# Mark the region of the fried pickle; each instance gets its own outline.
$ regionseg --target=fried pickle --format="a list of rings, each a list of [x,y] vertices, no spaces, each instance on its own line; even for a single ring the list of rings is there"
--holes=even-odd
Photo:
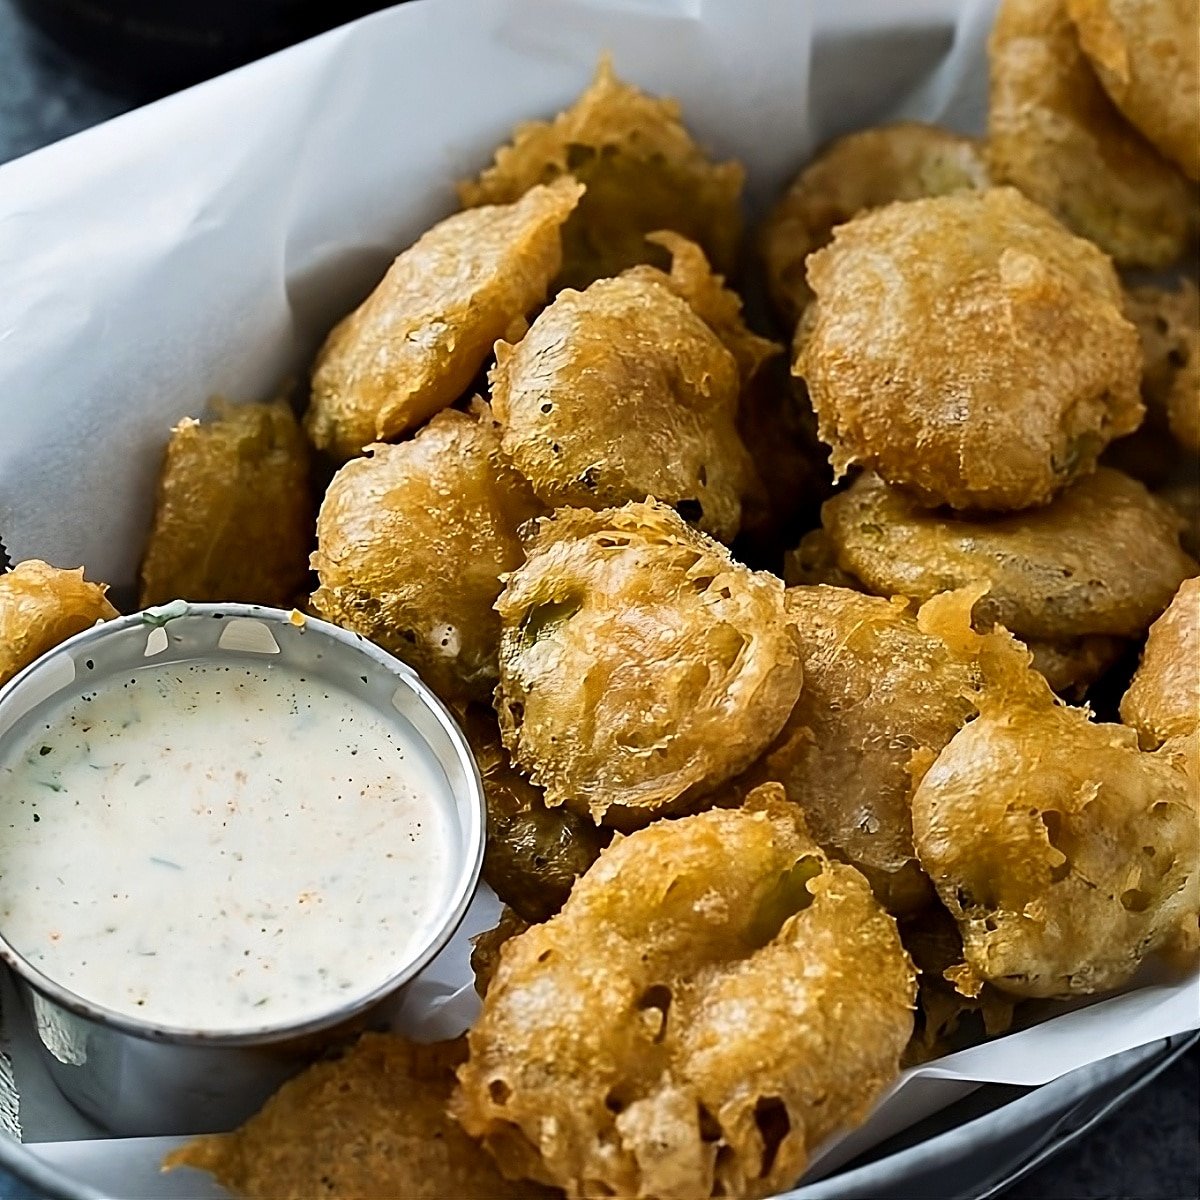
[[[801,808],[814,839],[828,853],[857,867],[867,878],[881,902],[893,913],[913,912],[928,903],[932,892],[913,849],[910,805],[912,793],[925,768],[975,711],[971,697],[973,681],[969,666],[954,659],[940,640],[921,632],[905,601],[891,601],[836,587],[790,587],[786,598],[800,635],[805,686],[782,731],[761,758],[731,787],[745,790],[770,781],[784,785],[789,799]]]
[[[375,1200],[383,1196],[417,1200],[531,1200],[556,1194],[535,1185],[510,1183],[502,1177],[489,1155],[450,1118],[445,1109],[454,1081],[454,1067],[463,1057],[463,1040],[423,1047],[389,1034],[366,1033],[339,1059],[318,1063],[287,1083],[249,1121],[233,1132],[196,1138],[165,1157],[163,1170],[190,1167],[211,1173],[221,1185],[246,1200]]]
[[[1196,559],[1200,559],[1200,479],[1196,478],[1195,467],[1192,467],[1192,478],[1170,482],[1155,492],[1156,496],[1169,505],[1178,516],[1181,526],[1180,540],[1185,552]]]
[[[284,402],[236,405],[217,400],[211,421],[183,420],[172,430],[158,481],[156,508],[140,571],[140,606],[145,607],[179,598],[199,602],[240,602],[290,608],[307,589],[314,506],[310,476],[309,447],[290,408]]]
[[[497,926],[471,939],[472,945],[470,964],[475,980],[475,989],[480,996],[484,996],[499,965],[502,948],[512,938],[531,926],[510,908],[506,906],[502,911]]]
[[[1078,33],[1080,43],[1106,92],[1123,114],[1167,157],[1179,165],[1192,180],[1200,180],[1200,4],[1195,0],[1066,0],[1066,7]]]
[[[502,449],[546,505],[600,509],[651,496],[671,505],[700,528],[727,542],[737,533],[741,515],[741,497],[749,479],[750,459],[736,432],[739,378],[736,360],[687,302],[657,280],[627,276],[597,281],[582,292],[564,291],[543,311],[516,346],[499,343],[491,379],[493,407],[502,428]]]
[[[1174,291],[1152,286],[1128,288],[1125,304],[1126,315],[1138,327],[1143,350],[1142,396],[1146,406],[1149,423],[1169,428],[1176,441],[1185,449],[1194,453],[1200,452],[1200,295],[1194,282],[1184,277]]]
[[[762,225],[759,247],[766,269],[770,299],[790,330],[813,298],[804,273],[807,255],[829,243],[834,227],[867,210],[896,201],[942,195],[966,188],[985,188],[990,181],[980,142],[938,127],[915,122],[900,122],[847,134],[826,146],[793,182]]]
[[[497,604],[503,625],[496,706],[505,743],[518,767],[543,789],[548,806],[564,804],[618,827],[639,825],[665,812],[678,811],[750,765],[780,731],[800,692],[802,671],[795,620],[788,614],[781,580],[736,564],[720,545],[689,528],[672,509],[653,501],[607,511],[563,510],[539,521],[528,541],[526,562],[509,576]]]
[[[120,615],[106,598],[107,585],[85,582],[83,567],[73,570],[58,569],[40,560],[32,559],[18,563],[10,570],[0,575],[0,686],[39,657],[70,637],[98,623]]]
[[[573,105],[550,122],[534,121],[517,126],[512,142],[497,149],[494,162],[477,179],[459,184],[459,198],[465,207],[512,202],[534,186],[569,174],[586,186],[587,191],[563,228],[563,257],[557,285],[580,289],[641,262],[665,267],[668,256],[645,236],[664,229],[677,231],[702,246],[709,260],[725,273],[733,267],[741,230],[740,200],[745,171],[737,162],[714,163],[699,147],[681,122],[678,102],[650,96],[617,78],[607,57],[602,59],[591,84]]]
[[[1107,257],[1011,188],[897,203],[856,218],[836,231],[833,242],[809,258],[809,281],[817,294],[798,330],[795,372],[805,378],[837,473],[857,462],[912,491],[923,504],[1004,511],[1045,503],[1072,480],[1091,471],[1105,444],[1139,425],[1143,411],[1139,396],[1141,358],[1137,332],[1121,313],[1122,291]]]
[[[412,665],[442,697],[488,699],[496,680],[500,623],[492,605],[501,588],[500,575],[515,568],[523,559],[517,529],[541,510],[525,482],[500,454],[498,433],[484,405],[477,405],[470,415],[452,409],[439,414],[412,439],[397,445],[375,445],[368,456],[348,462],[334,477],[321,506],[317,524],[318,547],[311,560],[321,583],[311,600],[316,614],[365,636]]]
[[[578,884],[560,914],[507,942],[473,1030],[451,1110],[471,1135],[481,1137],[505,1173],[562,1186],[570,1197],[613,1195],[688,1200],[711,1196],[766,1197],[796,1182],[813,1148],[834,1131],[859,1121],[892,1078],[912,1027],[914,975],[895,928],[855,869],[827,858],[807,835],[798,811],[774,785],[752,795],[745,809],[714,811],[650,826],[612,844]]]
[[[1074,638],[1043,639],[1028,637],[1022,639],[1031,655],[1033,668],[1046,679],[1052,690],[1064,698],[1077,701],[1120,660],[1129,644],[1126,640],[1105,635],[1088,635]]]
[[[1123,266],[1165,267],[1183,256],[1196,231],[1196,195],[1182,174],[1128,123],[1107,96],[1081,49],[1064,0],[1003,0],[989,42],[990,87],[987,154],[995,180],[1015,185],[1080,235],[1089,238]]]
[[[1181,581],[1197,572],[1196,563],[1179,547],[1179,516],[1136,481],[1107,467],[1070,486],[1045,508],[972,520],[919,509],[903,492],[866,473],[823,507],[824,526],[836,551],[836,565],[863,582],[870,593],[907,596],[921,603],[938,593],[985,580],[991,588],[975,611],[984,626],[997,621],[1021,638],[1058,639],[1097,635],[1139,638],[1170,601]]]
[[[493,205],[453,215],[433,227],[395,259],[384,278],[362,305],[333,328],[314,366],[306,427],[315,445],[340,461],[356,456],[370,443],[397,439],[461,397],[488,358],[495,343],[543,302],[561,261],[560,230],[582,194],[580,186],[566,179],[534,188],[510,204]]]
[[[1155,749],[1171,738],[1191,734],[1200,726],[1200,579],[1192,578],[1183,583],[1166,611],[1151,627],[1138,669],[1120,705],[1121,721],[1136,729],[1143,748]]]
[[[864,590],[861,581],[838,566],[836,545],[824,527],[808,531],[796,547],[786,553],[784,560],[783,578],[788,587],[825,585],[859,591]]]
[[[1158,950],[1176,952],[1195,944],[1200,898],[1200,820],[1197,781],[1184,753],[1170,745],[1154,755],[1138,750],[1136,733],[1122,726],[1093,723],[1087,710],[1063,706],[1029,665],[1029,653],[1004,630],[982,635],[971,632],[970,606],[979,591],[942,596],[922,607],[918,623],[958,652],[975,657],[985,683],[978,698],[979,716],[955,735],[923,777],[912,799],[914,838],[920,860],[961,930],[967,963],[976,977],[1016,996],[1061,997],[1106,991],[1128,982],[1146,956]]]

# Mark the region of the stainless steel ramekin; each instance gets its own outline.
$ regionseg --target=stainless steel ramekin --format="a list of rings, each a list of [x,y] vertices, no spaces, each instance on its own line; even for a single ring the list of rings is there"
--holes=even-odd
[[[447,710],[413,670],[362,637],[325,622],[276,609],[240,604],[190,604],[179,602],[116,619],[83,632],[43,656],[0,689],[0,740],[19,735],[46,705],[67,692],[93,686],[114,675],[165,662],[270,657],[275,665],[324,679],[369,701],[378,711],[398,715],[430,749],[445,778],[444,801],[456,844],[456,873],[429,941],[399,962],[387,982],[342,1007],[301,1024],[269,1025],[228,1034],[145,1022],[88,1002],[36,969],[0,935],[0,958],[13,970],[37,1032],[37,1039],[55,1084],[78,1109],[114,1134],[131,1136],[207,1132],[230,1128],[252,1114],[276,1087],[325,1048],[382,1015],[384,1005],[438,953],[459,926],[478,884],[485,839],[485,806],[479,773],[465,738]]]

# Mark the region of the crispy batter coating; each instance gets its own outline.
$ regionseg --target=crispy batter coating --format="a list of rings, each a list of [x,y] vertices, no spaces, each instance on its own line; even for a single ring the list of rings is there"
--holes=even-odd
[[[560,910],[577,878],[589,868],[609,839],[609,831],[599,829],[588,817],[565,806],[547,808],[542,791],[515,769],[503,745],[494,714],[472,711],[463,724],[481,774],[487,806],[487,837],[483,870],[484,880],[522,922],[541,923]]]
[[[1073,484],[1045,508],[972,520],[920,509],[900,491],[866,473],[823,507],[824,526],[835,548],[838,566],[861,580],[872,594],[908,596],[922,603],[938,593],[985,579],[991,588],[975,611],[984,625],[997,621],[1022,638],[1059,639],[1098,634],[1139,638],[1166,606],[1181,581],[1197,572],[1196,563],[1179,548],[1179,516],[1136,481],[1107,467]]]
[[[892,601],[837,587],[791,587],[786,596],[800,633],[805,683],[786,725],[767,751],[733,786],[748,789],[773,780],[784,785],[789,799],[802,808],[809,831],[826,852],[855,866],[867,877],[881,902],[894,913],[913,912],[928,903],[932,892],[913,849],[910,805],[912,793],[925,768],[975,710],[971,696],[974,684],[970,666],[955,659],[940,640],[921,632],[905,600]]]
[[[964,960],[962,940],[953,918],[939,902],[900,923],[901,938],[919,973],[915,1034],[904,1055],[904,1066],[916,1065],[1006,1032],[1011,1027],[1016,1000],[976,978]]]
[[[500,575],[515,568],[523,558],[517,528],[541,510],[524,480],[501,457],[498,433],[484,405],[479,405],[468,415],[452,409],[439,414],[409,442],[373,446],[371,455],[346,463],[334,478],[323,501],[317,523],[318,546],[312,561],[321,585],[311,598],[316,614],[366,636],[416,668],[442,697],[488,699],[496,681],[500,622],[491,605],[500,591]]]
[[[1065,698],[1076,701],[1081,700],[1092,685],[1117,663],[1128,645],[1126,640],[1105,635],[1087,635],[1079,637],[1051,639],[1023,638],[1032,658],[1032,668],[1044,677],[1053,691]]]
[[[980,142],[938,127],[915,122],[900,122],[851,133],[832,142],[800,173],[765,221],[760,234],[760,252],[765,264],[770,299],[790,329],[813,297],[804,273],[807,255],[829,243],[834,227],[867,210],[897,201],[947,194],[965,188],[983,188],[990,182]]]
[[[783,577],[788,587],[824,585],[862,591],[864,586],[856,577],[838,566],[836,547],[828,532],[822,527],[807,532],[799,543],[785,555]]]
[[[1195,943],[1200,900],[1200,789],[1188,756],[1172,746],[1152,755],[1139,750],[1135,733],[1123,726],[1092,723],[1088,710],[1063,706],[1029,664],[1028,652],[1004,630],[981,636],[970,631],[970,607],[977,591],[940,597],[921,608],[920,625],[976,659],[985,679],[977,718],[955,735],[922,779],[913,798],[914,837],[920,859],[959,926],[968,965],[977,977],[1017,996],[1052,997],[1102,992],[1127,983],[1147,954]]]
[[[483,1138],[505,1173],[559,1185],[572,1197],[611,1195],[688,1200],[711,1196],[765,1197],[795,1183],[814,1147],[834,1130],[858,1122],[893,1076],[912,1027],[914,975],[895,928],[855,869],[828,859],[807,836],[797,810],[774,788],[760,790],[743,810],[717,810],[651,826],[613,843],[576,887],[560,915],[508,941],[473,1031],[452,1110],[470,1134]]]
[[[1200,180],[1200,2],[1196,0],[1066,0],[1066,7],[1076,27],[1082,47],[1103,86],[1117,107],[1163,154],[1177,163],[1194,180]]]
[[[1142,384],[1142,394],[1149,418],[1159,426],[1167,426],[1180,445],[1193,453],[1200,452],[1200,292],[1190,279],[1182,278],[1174,291],[1153,286],[1132,287],[1126,292],[1125,312],[1138,328],[1142,343],[1144,362]]]
[[[463,1058],[463,1040],[427,1046],[415,1045],[393,1035],[367,1033],[338,1060],[318,1063],[284,1085],[253,1118],[234,1132],[197,1138],[168,1155],[162,1168],[192,1167],[212,1173],[221,1185],[246,1200],[379,1200],[382,1196],[409,1200],[532,1200],[554,1194],[535,1185],[510,1183],[501,1176],[491,1158],[447,1115],[446,1106],[454,1080],[454,1066]]]
[[[512,198],[512,204],[493,205],[453,215],[433,227],[394,261],[384,278],[362,305],[333,328],[316,361],[306,427],[315,445],[337,459],[351,458],[373,442],[396,439],[460,398],[491,354],[493,345],[544,300],[561,261],[560,230],[579,200],[582,188],[565,179]]]
[[[1108,259],[1013,189],[1001,188],[889,205],[841,225],[830,245],[810,256],[808,278],[817,296],[800,326],[794,371],[805,378],[837,472],[859,462],[913,492],[924,503],[964,509],[1012,510],[1044,503],[1071,480],[1089,472],[1106,443],[1140,424],[1140,352],[1136,329],[1121,315],[1121,289]]]
[[[306,591],[314,509],[310,475],[310,449],[291,410],[284,402],[236,405],[217,400],[211,421],[182,420],[172,431],[159,477],[155,515],[141,566],[140,603],[144,607],[180,598],[200,602],[246,602],[289,608]]]
[[[691,529],[667,506],[647,501],[608,511],[562,510],[540,521],[528,542],[526,563],[510,575],[496,606],[503,622],[497,707],[504,740],[516,764],[544,789],[547,805],[565,804],[617,826],[642,824],[663,812],[677,811],[746,768],[780,731],[800,692],[802,671],[795,621],[787,612],[782,581],[736,564],[720,545]]]
[[[563,259],[558,285],[580,289],[641,262],[666,266],[666,256],[646,239],[646,235],[664,229],[677,231],[702,246],[709,259],[723,272],[733,267],[741,230],[740,198],[745,174],[739,162],[714,163],[695,142],[682,123],[677,101],[649,96],[617,78],[607,57],[602,58],[593,81],[572,106],[549,122],[535,121],[519,125],[510,143],[497,149],[494,162],[477,180],[460,183],[459,194],[463,206],[512,202],[533,186],[569,174],[587,186],[585,195],[563,228]]]
[[[0,686],[5,683],[33,661],[65,640],[97,623],[120,615],[105,597],[107,585],[85,582],[83,568],[63,571],[40,560],[32,559],[16,564],[10,571],[0,574]]]
[[[583,292],[561,291],[516,345],[497,344],[497,364],[491,375],[492,403],[502,429],[502,448],[546,505],[602,509],[651,496],[675,506],[687,519],[724,541],[737,533],[751,462],[735,428],[740,378],[734,357],[684,299],[657,280],[629,275],[595,282]]]
[[[1200,725],[1200,579],[1193,578],[1185,581],[1164,613],[1151,627],[1138,669],[1120,705],[1121,720],[1136,729],[1143,747],[1154,750],[1170,738],[1192,734]]]
[[[1003,0],[989,42],[990,86],[987,153],[994,178],[1014,185],[1050,211],[1075,232],[1095,242],[1123,266],[1165,267],[1182,256],[1196,232],[1196,195],[1180,171],[1128,124],[1107,96],[1082,52],[1064,0]]]

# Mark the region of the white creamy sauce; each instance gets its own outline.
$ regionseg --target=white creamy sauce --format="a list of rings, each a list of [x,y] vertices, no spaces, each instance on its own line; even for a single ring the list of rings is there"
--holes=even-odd
[[[358,698],[321,681],[240,659],[143,668],[38,714],[38,724],[0,760],[0,929],[12,946],[43,973],[90,1002],[155,1023],[224,1032],[298,1022],[336,1010],[385,982],[430,935],[441,908],[449,863],[450,832],[436,766],[420,739]]]

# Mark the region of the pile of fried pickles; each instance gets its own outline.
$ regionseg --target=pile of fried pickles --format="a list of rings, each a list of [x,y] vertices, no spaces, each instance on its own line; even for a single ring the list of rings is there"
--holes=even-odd
[[[484,773],[490,821],[484,874],[507,908],[473,956],[483,1011],[465,1037],[431,1048],[372,1033],[288,1083],[243,1129],[188,1143],[166,1165],[202,1167],[244,1197],[767,1197],[794,1184],[821,1142],[861,1120],[902,1068],[1128,984],[1141,970],[1184,970],[1199,946],[1200,490],[1200,299],[1185,271],[1200,229],[1197,0],[1003,0],[990,41],[990,108],[985,139],[906,122],[839,138],[803,169],[745,250],[739,163],[712,161],[685,128],[677,105],[620,81],[606,60],[582,97],[552,120],[526,123],[459,192],[460,208],[401,253],[371,294],[331,331],[296,402],[225,405],[172,431],[141,575],[141,604],[182,598],[296,606],[365,636],[415,667],[462,720]],[[114,614],[101,586],[30,561],[0,579],[0,680],[69,634]],[[750,330],[727,276],[769,297],[774,338]]]

